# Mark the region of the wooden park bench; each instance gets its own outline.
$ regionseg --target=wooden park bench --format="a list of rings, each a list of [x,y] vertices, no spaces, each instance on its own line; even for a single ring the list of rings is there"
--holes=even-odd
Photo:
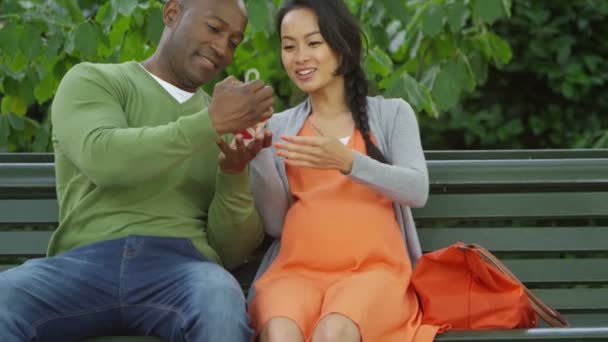
[[[547,151],[437,151],[427,152],[431,184],[431,195],[425,208],[414,211],[424,251],[435,250],[457,241],[480,243],[492,251],[545,302],[556,308],[570,320],[570,328],[548,328],[542,326],[534,329],[449,332],[438,337],[436,341],[608,341],[608,150],[551,150]],[[13,267],[27,258],[43,256],[52,231],[56,225],[58,208],[55,197],[53,159],[50,154],[0,154],[0,271]],[[255,254],[250,263],[234,273],[247,289],[260,256]],[[97,342],[121,341],[130,342],[159,341],[148,337],[114,337],[93,339]]]

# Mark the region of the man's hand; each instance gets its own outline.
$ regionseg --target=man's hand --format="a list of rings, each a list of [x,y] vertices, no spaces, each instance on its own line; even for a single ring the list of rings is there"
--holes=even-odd
[[[260,150],[270,146],[272,141],[272,133],[267,129],[265,127],[264,123],[258,123],[255,127],[255,132],[253,140],[245,143],[242,134],[236,134],[231,144],[229,146],[223,139],[218,139],[217,143],[221,151],[219,158],[219,166],[224,173],[237,174],[242,172],[250,161],[255,157]]]
[[[274,98],[272,88],[264,84],[262,81],[258,80],[247,83],[243,83],[231,76],[215,85],[209,108],[209,115],[213,126],[218,133],[221,134],[237,132],[252,126],[271,116]]]
[[[343,144],[338,139],[327,137],[282,136],[281,139],[285,141],[275,145],[279,150],[276,155],[284,157],[287,164],[293,166],[322,169],[334,169],[346,174],[350,173],[354,158],[354,152]]]

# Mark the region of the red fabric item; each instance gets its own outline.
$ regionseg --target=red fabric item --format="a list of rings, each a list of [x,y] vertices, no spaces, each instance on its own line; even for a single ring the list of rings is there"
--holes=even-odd
[[[442,325],[442,330],[457,329],[504,329],[537,327],[539,317],[533,309],[524,287],[520,282],[511,278],[487,262],[475,247],[460,242],[445,248],[425,254],[420,258],[413,271],[412,282],[419,297],[423,312],[423,324]]]

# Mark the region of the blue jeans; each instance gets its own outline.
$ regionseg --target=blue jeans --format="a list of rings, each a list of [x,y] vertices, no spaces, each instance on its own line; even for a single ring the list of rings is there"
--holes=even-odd
[[[249,324],[244,296],[236,279],[220,266],[205,259],[188,239],[138,236],[90,244],[50,258],[33,259],[16,268],[0,273],[0,341],[12,342],[25,341],[79,341],[86,337],[114,335],[156,335],[168,341],[199,341],[203,342],[226,341],[230,342],[251,341],[252,333]]]

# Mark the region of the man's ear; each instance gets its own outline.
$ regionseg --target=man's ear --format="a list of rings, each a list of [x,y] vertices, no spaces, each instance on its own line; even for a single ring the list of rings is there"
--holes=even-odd
[[[163,11],[163,19],[165,26],[170,27],[174,27],[178,21],[180,16],[182,12],[182,6],[180,0],[168,0],[165,5]]]

